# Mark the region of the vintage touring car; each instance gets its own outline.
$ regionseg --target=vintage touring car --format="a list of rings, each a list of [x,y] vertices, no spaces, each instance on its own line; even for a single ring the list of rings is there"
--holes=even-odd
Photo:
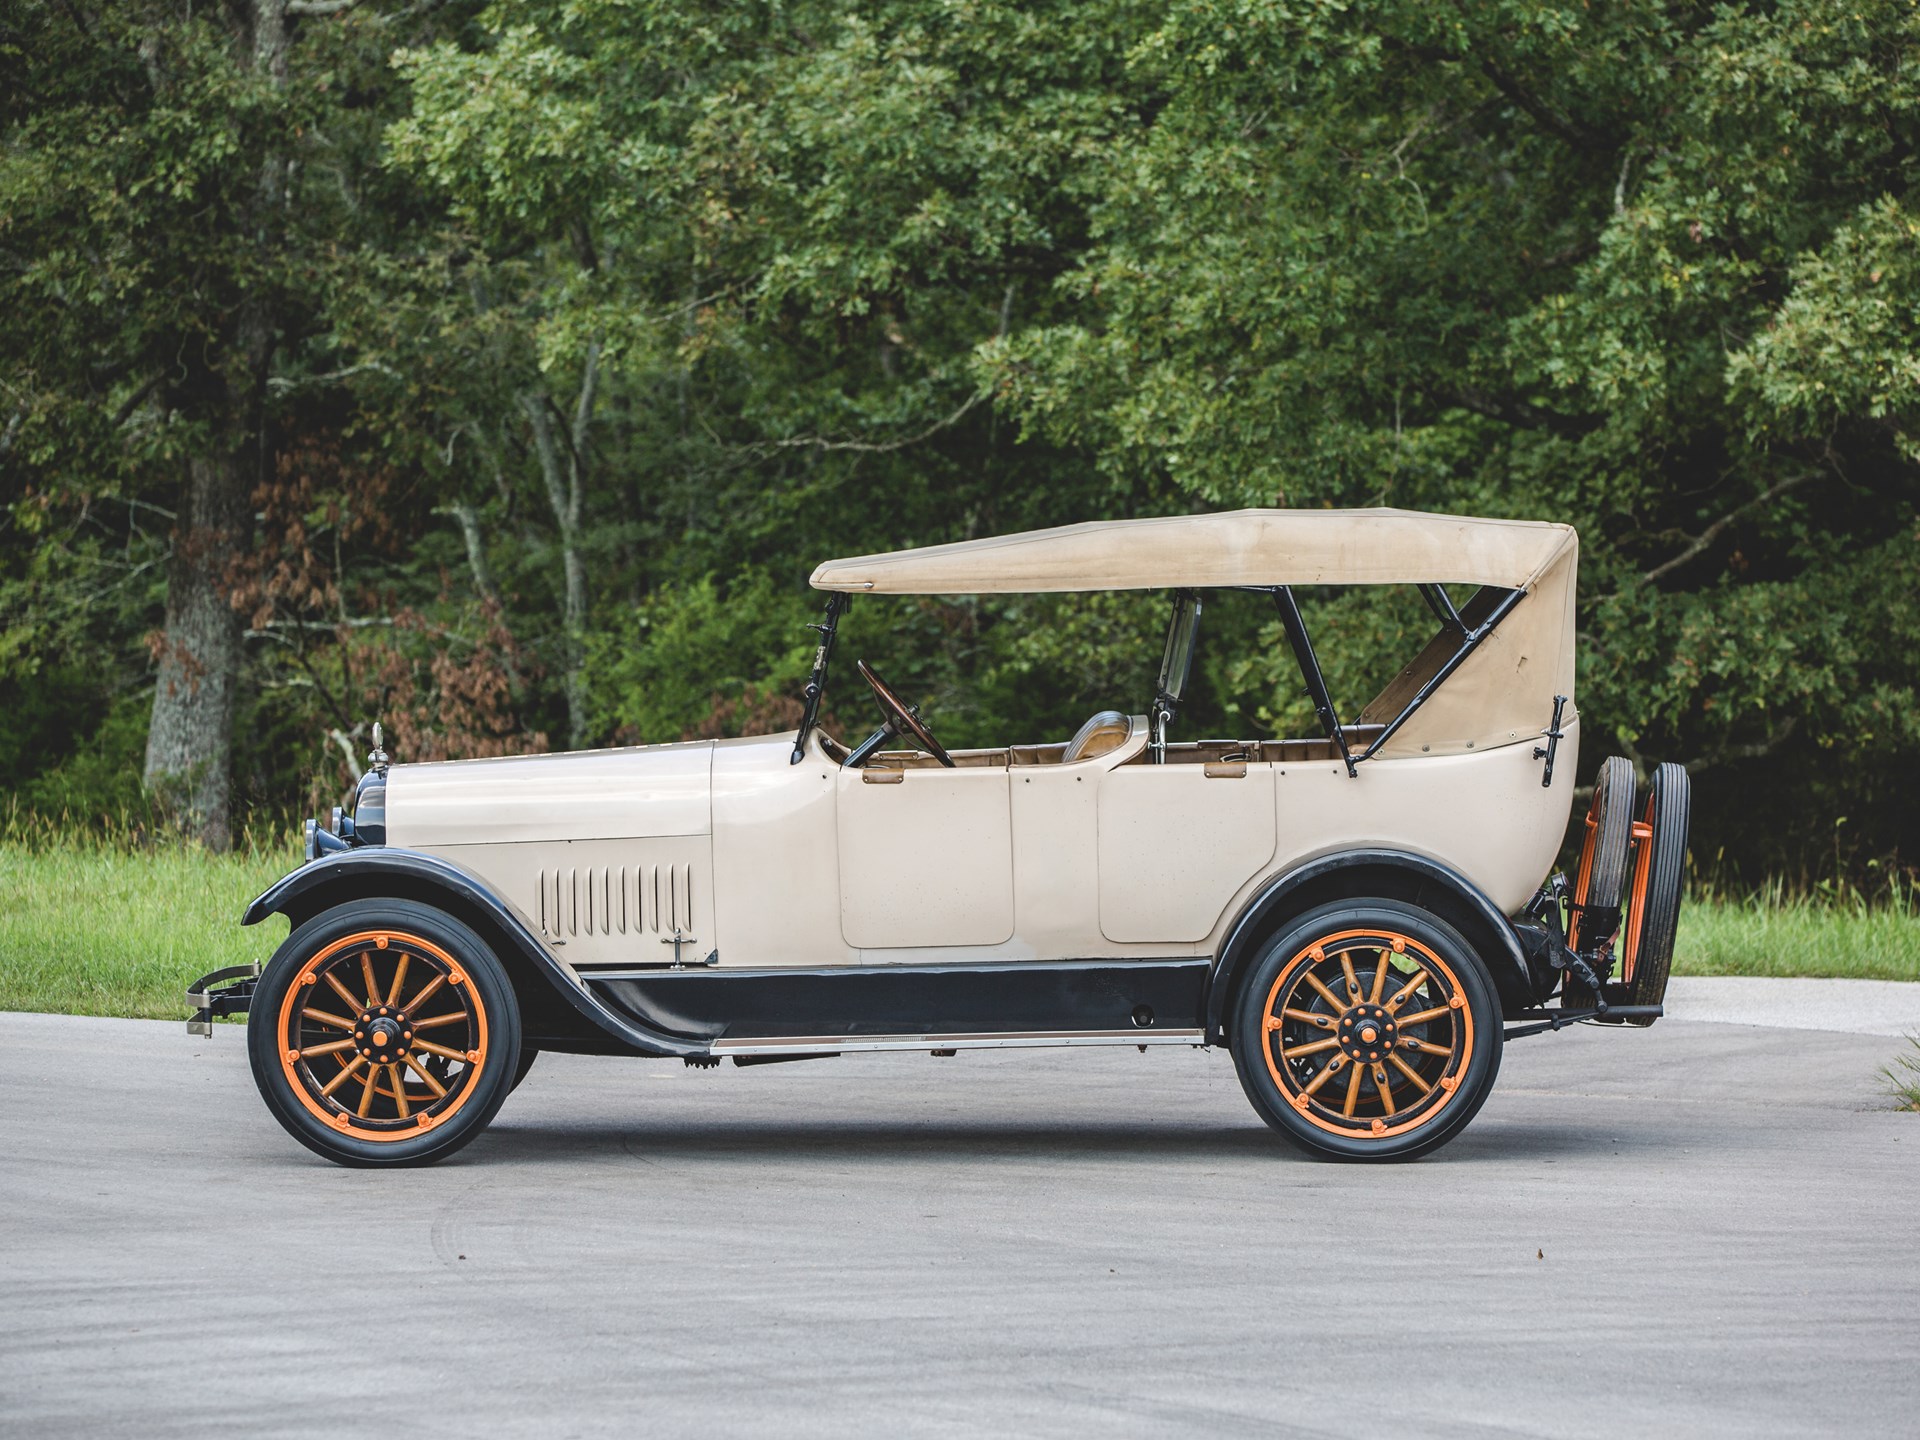
[[[564,754],[396,766],[376,750],[350,813],[308,828],[308,861],[251,903],[245,924],[283,913],[292,932],[267,965],[208,975],[188,994],[203,1034],[215,1016],[248,1011],[251,1066],[270,1110],[302,1144],[346,1165],[413,1164],[448,1156],[485,1127],[541,1049],[749,1064],[873,1051],[1100,1045],[1224,1047],[1265,1122],[1313,1155],[1359,1159],[1412,1157],[1457,1135],[1489,1094],[1506,1040],[1583,1021],[1644,1026],[1660,1015],[1677,919],[1689,813],[1685,771],[1662,765],[1637,805],[1635,770],[1619,758],[1598,767],[1574,881],[1546,876],[1562,846],[1574,792],[1579,720],[1574,701],[1576,534],[1569,526],[1397,512],[1268,510],[1097,523],[834,561],[811,577],[829,599],[797,733]],[[1068,740],[949,752],[917,709],[860,660],[883,723],[849,748],[815,725],[840,623],[853,597],[1095,591],[1165,590],[1170,613],[1156,688],[1139,709],[1100,710]],[[1322,731],[1302,738],[1175,739],[1204,607],[1222,591],[1255,592],[1274,607]],[[1318,663],[1295,587],[1412,586],[1433,614],[1433,638],[1356,716],[1342,720]]]

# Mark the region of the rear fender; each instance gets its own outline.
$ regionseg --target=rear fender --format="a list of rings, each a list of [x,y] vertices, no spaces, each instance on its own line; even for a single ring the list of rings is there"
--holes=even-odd
[[[1538,979],[1509,920],[1477,886],[1449,866],[1412,852],[1367,848],[1318,857],[1276,878],[1251,899],[1229,930],[1211,975],[1205,1019],[1212,1043],[1227,1043],[1230,1009],[1240,978],[1264,944],[1297,916],[1318,905],[1337,900],[1364,897],[1396,898],[1431,912],[1456,928],[1487,964],[1506,1015],[1521,1013],[1539,1000]]]
[[[512,978],[529,1042],[545,1048],[667,1056],[705,1055],[708,1045],[660,1033],[610,1010],[550,954],[519,913],[475,876],[436,855],[399,848],[368,846],[328,855],[285,876],[248,905],[241,922],[250,926],[274,914],[285,914],[293,927],[336,905],[369,898],[409,899],[441,909],[471,927],[492,949]]]

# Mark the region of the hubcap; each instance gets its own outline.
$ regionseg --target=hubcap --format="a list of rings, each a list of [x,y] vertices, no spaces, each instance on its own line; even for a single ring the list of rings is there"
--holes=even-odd
[[[1356,1063],[1382,1061],[1393,1049],[1399,1035],[1391,1013],[1379,1004],[1361,1004],[1350,1007],[1340,1018],[1338,1033],[1341,1049]]]
[[[362,1015],[361,1021],[364,1037],[358,1044],[359,1053],[378,1065],[398,1062],[407,1053],[404,1037],[407,1033],[400,1019],[383,1014],[377,1017]]]

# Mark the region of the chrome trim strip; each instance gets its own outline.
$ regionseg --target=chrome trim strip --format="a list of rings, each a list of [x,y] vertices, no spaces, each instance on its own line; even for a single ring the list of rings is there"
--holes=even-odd
[[[722,1038],[711,1043],[714,1055],[759,1055],[804,1053],[1087,1046],[1094,1045],[1206,1045],[1205,1032],[1202,1028],[1159,1029],[856,1036],[767,1037]]]

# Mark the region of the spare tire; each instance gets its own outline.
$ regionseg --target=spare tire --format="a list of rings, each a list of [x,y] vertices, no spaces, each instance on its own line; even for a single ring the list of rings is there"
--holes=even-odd
[[[1683,766],[1665,762],[1656,771],[1638,839],[1632,890],[1628,900],[1625,931],[1621,948],[1622,976],[1632,1006],[1662,1005],[1669,978],[1681,904],[1690,821],[1690,781]],[[1653,1017],[1629,1017],[1627,1024],[1650,1025]]]
[[[1573,906],[1568,928],[1568,944],[1575,949],[1592,949],[1612,936],[1619,923],[1622,892],[1626,881],[1637,777],[1630,762],[1621,756],[1607,757],[1597,774],[1585,826],[1585,834],[1572,896]]]

